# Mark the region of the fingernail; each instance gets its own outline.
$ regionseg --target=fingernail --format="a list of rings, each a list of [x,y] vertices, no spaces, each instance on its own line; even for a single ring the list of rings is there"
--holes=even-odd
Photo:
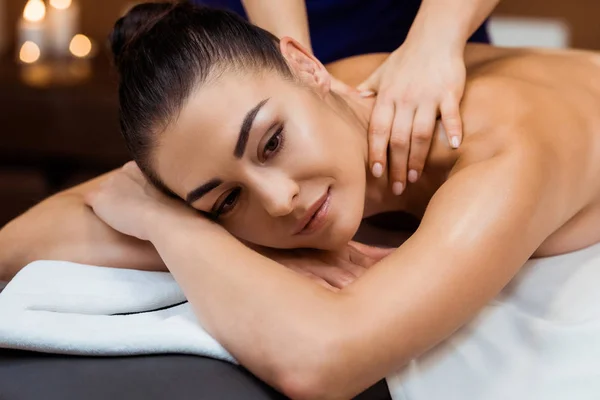
[[[404,189],[404,184],[401,182],[394,182],[392,188],[393,193],[398,196],[401,195]]]
[[[369,97],[371,97],[375,95],[375,92],[371,90],[360,91],[360,96],[364,98]]]
[[[457,136],[455,136],[451,138],[451,146],[455,149],[459,147],[460,143],[459,137]]]
[[[408,179],[411,183],[415,183],[418,179],[418,174],[416,170],[410,170],[408,174]]]
[[[377,162],[373,165],[372,169],[372,173],[374,177],[379,178],[382,176],[383,172],[383,167],[381,163]]]

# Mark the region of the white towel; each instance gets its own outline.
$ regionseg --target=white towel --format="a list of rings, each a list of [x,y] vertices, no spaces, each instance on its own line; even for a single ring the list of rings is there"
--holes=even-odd
[[[560,256],[530,261],[493,302],[482,310],[472,321],[434,349],[387,379],[394,400],[500,400],[587,400],[600,400],[600,244],[580,251]],[[27,266],[11,281],[0,295],[0,347],[85,355],[121,355],[163,353],[181,353],[202,355],[235,362],[234,358],[201,328],[178,286],[169,273],[149,272],[95,267],[55,261],[38,261]]]
[[[435,348],[387,379],[394,400],[507,400],[600,400],[600,244],[583,250],[555,257],[531,260],[493,302],[482,310],[472,321]]]
[[[234,362],[234,358],[202,328],[195,317],[180,288],[169,273],[139,271],[90,266],[60,261],[36,261],[23,268],[0,294],[0,347],[44,352],[83,355],[125,355],[167,353],[180,353],[201,355]]]

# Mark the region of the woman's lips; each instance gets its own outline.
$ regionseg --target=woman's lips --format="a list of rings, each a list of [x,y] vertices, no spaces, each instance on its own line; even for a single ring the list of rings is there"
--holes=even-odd
[[[318,200],[312,208],[316,207],[316,210],[311,213],[309,220],[305,224],[303,228],[296,234],[300,235],[305,235],[313,233],[317,231],[322,228],[325,224],[329,212],[331,196],[330,192],[330,188],[328,188],[327,192]]]

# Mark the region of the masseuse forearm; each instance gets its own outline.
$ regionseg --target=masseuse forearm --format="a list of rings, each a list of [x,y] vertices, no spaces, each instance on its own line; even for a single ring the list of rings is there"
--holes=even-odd
[[[243,0],[242,2],[250,20],[254,24],[264,29],[269,31],[280,38],[285,36],[289,36],[295,39],[312,52],[305,1],[301,0]]]
[[[344,331],[352,331],[352,327],[346,325],[350,313],[344,310],[343,296],[326,290],[271,260],[247,248],[217,225],[199,218],[162,215],[152,224],[163,227],[151,233],[151,240],[189,299],[204,327],[245,366],[265,381],[295,398],[306,387],[317,387],[313,380],[329,378],[320,373],[330,364],[336,362],[335,355],[344,353],[339,347],[344,343],[335,336]]]
[[[461,52],[468,39],[491,13],[500,0],[424,0],[414,21],[408,36],[407,41],[415,39],[437,44],[441,48],[454,49]]]

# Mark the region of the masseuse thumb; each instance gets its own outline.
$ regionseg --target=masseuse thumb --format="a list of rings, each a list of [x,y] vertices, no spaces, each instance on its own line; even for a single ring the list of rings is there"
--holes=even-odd
[[[367,79],[357,86],[357,89],[360,93],[361,97],[372,97],[378,92],[380,80],[381,69],[379,68],[371,74]]]

